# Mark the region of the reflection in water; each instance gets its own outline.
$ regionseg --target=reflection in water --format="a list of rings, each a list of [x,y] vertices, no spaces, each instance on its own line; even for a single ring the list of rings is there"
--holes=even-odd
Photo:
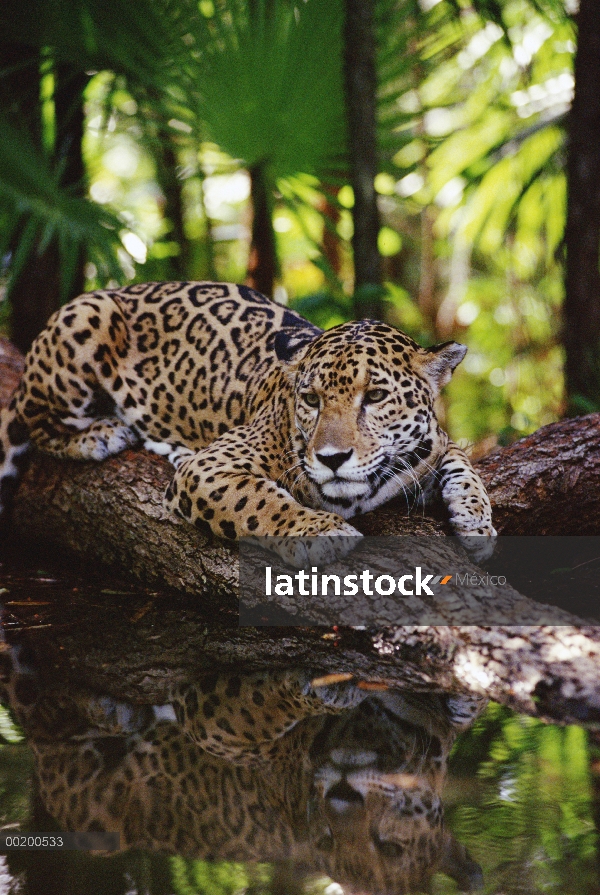
[[[479,868],[443,826],[441,795],[448,753],[457,733],[471,723],[481,707],[475,700],[441,695],[362,689],[351,682],[313,681],[303,671],[247,676],[206,676],[175,691],[165,706],[134,706],[52,682],[52,670],[37,666],[31,651],[18,647],[1,652],[5,697],[26,734],[34,756],[38,806],[38,829],[49,830],[50,816],[63,830],[118,830],[123,848],[137,848],[208,861],[264,862],[291,861],[300,874],[324,873],[349,889],[372,893],[422,890],[438,869],[454,877],[462,889],[476,888],[482,882]],[[8,863],[24,860],[10,853]]]
[[[461,740],[460,747],[451,757],[449,778],[445,792],[446,819],[456,835],[465,840],[476,855],[481,856],[488,891],[508,895],[537,895],[542,892],[575,895],[596,895],[600,890],[597,860],[598,834],[593,820],[599,809],[598,794],[593,784],[595,755],[586,731],[576,726],[563,727],[545,724],[528,717],[516,715],[497,705],[491,705],[481,721],[477,721]]]

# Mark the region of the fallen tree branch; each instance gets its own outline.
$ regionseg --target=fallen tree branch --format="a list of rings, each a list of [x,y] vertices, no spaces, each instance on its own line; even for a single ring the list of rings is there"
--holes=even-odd
[[[512,535],[592,535],[600,533],[600,412],[584,416],[565,420],[543,427],[531,435],[509,446],[495,451],[478,462],[476,466],[486,485],[492,501],[495,525],[500,533]]]
[[[141,583],[213,596],[234,592],[237,584],[236,549],[209,534],[200,533],[172,516],[163,506],[163,495],[173,471],[167,462],[142,450],[128,451],[101,464],[60,461],[35,453],[17,496],[14,519],[16,537],[53,543],[93,562],[124,569]],[[502,535],[592,534],[600,531],[600,413],[553,424],[511,446],[499,449],[477,464],[493,503],[495,524]],[[441,508],[425,516],[418,512],[407,518],[405,505],[398,499],[354,522],[364,534],[383,536],[450,533]]]
[[[179,604],[174,607],[166,597],[156,596],[142,605],[144,598],[134,595],[115,606],[108,597],[78,602],[72,611],[61,605],[11,609],[52,675],[129,702],[161,704],[167,700],[170,687],[218,671],[248,672],[303,667],[318,676],[329,673],[350,673],[359,681],[377,681],[380,686],[396,686],[414,691],[470,692],[484,695],[518,711],[553,721],[600,727],[600,628],[592,626],[401,626],[372,631],[339,630],[335,632],[319,627],[256,628],[217,623],[208,612]]]

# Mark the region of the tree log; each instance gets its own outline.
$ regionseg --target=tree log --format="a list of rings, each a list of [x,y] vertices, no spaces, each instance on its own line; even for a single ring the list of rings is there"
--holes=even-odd
[[[101,659],[97,640],[104,613],[92,601],[80,612],[75,635],[67,620],[62,644],[71,672],[124,697],[160,700],[168,683],[179,674],[221,667],[255,668],[307,665],[321,672],[348,671],[363,678],[422,689],[467,690],[483,694],[530,714],[565,722],[600,724],[600,630],[564,612],[554,616],[561,624],[539,625],[539,608],[511,588],[480,587],[474,602],[495,608],[503,599],[508,622],[513,608],[521,625],[452,624],[452,599],[434,602],[443,624],[423,626],[416,615],[401,626],[383,623],[364,632],[348,629],[332,632],[322,627],[237,628],[237,549],[170,516],[161,498],[172,473],[165,460],[143,451],[128,451],[101,464],[58,461],[35,452],[16,498],[12,532],[17,543],[45,544],[62,556],[82,558],[91,570],[115,567],[137,582],[160,591],[132,626],[132,605],[120,608],[122,624],[103,625]],[[597,532],[600,519],[600,414],[550,425],[509,447],[498,450],[477,464],[491,496],[499,531],[505,534],[577,534]],[[446,534],[448,529],[441,510],[408,518],[402,504],[396,501],[359,520],[359,526],[365,535]],[[18,358],[8,359],[0,343],[0,394],[7,395],[20,373]],[[174,592],[194,597],[173,597]]]
[[[17,495],[14,517],[15,532],[19,539],[49,543],[95,562],[123,569],[144,584],[200,594],[207,590],[212,595],[235,592],[237,579],[236,548],[210,535],[198,532],[169,513],[163,506],[163,495],[173,471],[168,462],[145,451],[129,450],[100,464],[57,460],[35,453]],[[492,501],[496,527],[501,535],[596,534],[600,529],[600,413],[548,425],[511,446],[497,450],[476,464]],[[409,517],[400,498],[354,522],[363,534],[383,536],[450,533],[441,508],[434,508],[425,516],[419,510]]]
[[[566,420],[543,427],[536,432],[508,447],[497,450],[478,462],[476,466],[488,490],[493,505],[495,525],[499,533],[511,535],[592,535],[600,533],[600,412],[585,416]]]

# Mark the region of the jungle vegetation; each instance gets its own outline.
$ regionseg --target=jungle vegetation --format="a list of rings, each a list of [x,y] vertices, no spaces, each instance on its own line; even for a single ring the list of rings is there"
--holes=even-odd
[[[593,0],[514,0],[135,0],[5,0],[0,15],[0,255],[2,262],[1,326],[24,350],[57,305],[85,289],[157,279],[218,279],[246,281],[326,327],[356,316],[381,315],[425,344],[455,338],[468,344],[470,352],[449,389],[446,423],[453,436],[486,448],[515,439],[567,413],[581,413],[600,408],[600,275],[598,271],[600,184],[600,12]]]

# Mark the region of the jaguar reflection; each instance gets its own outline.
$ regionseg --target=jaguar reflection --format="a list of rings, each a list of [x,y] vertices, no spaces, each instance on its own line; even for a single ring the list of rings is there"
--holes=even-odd
[[[1,653],[3,693],[27,735],[35,758],[36,787],[45,809],[65,831],[119,831],[122,849],[139,848],[202,859],[248,862],[292,861],[300,874],[325,873],[348,890],[376,893],[423,891],[434,872],[442,871],[455,878],[463,891],[481,886],[481,870],[444,827],[441,796],[449,750],[458,733],[472,723],[483,703],[465,697],[410,693],[395,689],[370,689],[368,683],[328,676],[319,680],[302,671],[268,674],[207,676],[174,690],[167,705],[138,707],[71,686],[41,683],[49,676],[37,671],[31,655],[14,648]]]

